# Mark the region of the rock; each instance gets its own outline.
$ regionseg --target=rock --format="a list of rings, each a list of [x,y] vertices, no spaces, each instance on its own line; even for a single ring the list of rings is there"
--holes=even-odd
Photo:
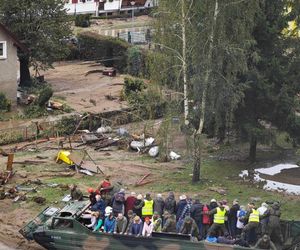
[[[27,174],[25,173],[19,173],[19,176],[22,178],[27,178]]]
[[[34,196],[33,201],[39,204],[44,204],[46,200],[44,197],[35,197]]]
[[[261,197],[250,197],[250,200],[253,202],[258,202],[262,200]]]

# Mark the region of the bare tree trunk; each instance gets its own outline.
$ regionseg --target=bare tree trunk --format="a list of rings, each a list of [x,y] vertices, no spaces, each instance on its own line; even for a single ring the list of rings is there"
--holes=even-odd
[[[207,60],[207,69],[205,73],[204,80],[204,89],[202,94],[201,111],[198,131],[194,134],[194,160],[193,173],[192,182],[194,183],[200,181],[201,158],[202,145],[201,141],[201,137],[203,129],[204,123],[206,105],[207,93],[208,89],[212,63],[213,44],[214,38],[214,28],[216,24],[217,18],[218,12],[219,14],[218,0],[215,0],[215,5],[213,21],[211,31],[209,38],[209,46]]]
[[[188,116],[189,112],[188,103],[188,97],[187,74],[187,62],[186,64],[187,56],[187,50],[186,31],[186,15],[184,5],[184,1],[186,0],[181,0],[182,24],[182,60],[183,81],[184,87],[184,117],[185,125],[188,125],[189,123]]]
[[[31,85],[31,78],[29,68],[29,58],[26,56],[21,56],[19,57],[20,65],[20,86],[25,87],[27,87]]]
[[[257,143],[257,139],[255,135],[251,135],[250,146],[249,158],[252,164],[253,163],[256,161],[256,157]]]
[[[194,133],[193,138],[193,171],[192,182],[195,183],[200,181],[200,177],[201,159],[201,151],[202,147],[201,140],[201,135],[196,133]]]
[[[212,60],[213,47],[215,26],[216,25],[218,13],[219,13],[218,0],[215,0],[215,8],[214,13],[213,22],[211,26],[211,30],[209,38],[209,45],[207,59],[207,69],[205,73],[204,80],[204,87],[202,95],[201,108],[201,112],[200,116],[199,127],[197,132],[198,134],[202,134],[203,130],[205,115],[206,103],[210,77],[211,74]]]

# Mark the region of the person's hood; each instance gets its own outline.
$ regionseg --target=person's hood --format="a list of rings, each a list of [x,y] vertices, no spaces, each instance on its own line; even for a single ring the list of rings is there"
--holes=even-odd
[[[270,206],[275,210],[279,210],[280,208],[280,204],[276,202]]]
[[[173,199],[174,201],[175,197],[173,192],[169,192],[168,197],[169,199]]]
[[[176,218],[174,214],[172,214],[168,217],[171,219],[176,220]]]

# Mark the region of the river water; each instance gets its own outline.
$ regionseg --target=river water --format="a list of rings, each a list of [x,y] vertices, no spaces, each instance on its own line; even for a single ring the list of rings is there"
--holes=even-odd
[[[266,190],[272,190],[289,193],[289,194],[300,195],[300,167],[293,163],[280,163],[282,164],[277,164],[273,166],[264,168],[259,168],[252,170],[244,170],[240,173],[240,177],[245,179],[247,178],[251,179],[255,182],[264,182],[263,188]]]

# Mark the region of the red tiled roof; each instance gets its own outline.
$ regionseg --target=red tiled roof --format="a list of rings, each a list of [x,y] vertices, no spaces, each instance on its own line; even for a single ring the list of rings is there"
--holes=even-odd
[[[1,23],[0,24],[0,29],[1,29],[10,37],[11,37],[15,45],[16,46],[20,49],[25,52],[28,52],[28,48],[25,47],[19,40],[12,32],[8,30],[8,28]]]

